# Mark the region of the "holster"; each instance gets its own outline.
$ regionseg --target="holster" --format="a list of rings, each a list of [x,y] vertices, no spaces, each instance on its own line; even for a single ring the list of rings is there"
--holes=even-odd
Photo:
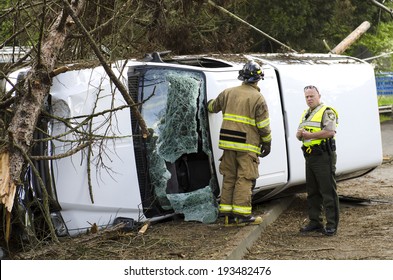
[[[326,148],[326,150],[330,156],[334,151],[336,151],[335,139],[329,138],[324,142],[323,143]]]
[[[336,152],[336,143],[335,139],[331,138],[330,138],[328,139],[327,140],[327,145],[329,146],[330,150],[334,152],[335,150]]]

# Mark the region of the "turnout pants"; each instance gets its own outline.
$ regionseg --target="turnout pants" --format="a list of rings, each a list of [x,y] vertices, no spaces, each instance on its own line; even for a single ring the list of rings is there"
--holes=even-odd
[[[326,220],[326,228],[337,228],[339,221],[339,201],[336,189],[336,181],[335,177],[336,165],[336,161],[337,157],[335,152],[328,153],[325,150],[322,154],[306,156],[306,186],[307,194],[308,212],[311,225],[323,225],[323,214],[325,214]]]
[[[221,214],[228,215],[232,214],[236,216],[250,216],[252,211],[251,201],[253,180],[259,177],[258,169],[259,163],[259,159],[257,155],[253,153],[233,151],[231,150],[224,150],[221,160],[219,169],[221,174],[223,175],[223,183],[219,208]]]

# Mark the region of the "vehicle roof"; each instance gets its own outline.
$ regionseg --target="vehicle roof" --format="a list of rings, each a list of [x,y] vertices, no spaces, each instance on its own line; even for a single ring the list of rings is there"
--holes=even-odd
[[[252,57],[260,58],[260,59],[268,61],[271,63],[279,65],[290,65],[294,64],[299,65],[305,64],[303,65],[332,64],[360,64],[367,63],[362,60],[352,57],[341,55],[329,54],[311,53],[301,54],[284,53],[280,54],[251,54]]]
[[[162,62],[169,63],[203,67],[206,68],[220,68],[229,67],[245,63],[249,60],[257,59],[267,64],[278,66],[289,65],[319,65],[356,64],[368,63],[358,58],[341,55],[317,53],[306,53],[302,54],[290,53],[274,53],[269,54],[259,53],[245,53],[243,54],[212,54],[194,55],[174,56],[168,59],[163,58]]]

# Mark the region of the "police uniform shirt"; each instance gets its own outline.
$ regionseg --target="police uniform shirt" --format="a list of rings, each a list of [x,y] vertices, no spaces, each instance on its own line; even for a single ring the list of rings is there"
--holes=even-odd
[[[323,130],[336,131],[336,114],[329,108],[327,109],[326,109],[323,115],[322,122],[322,128]]]

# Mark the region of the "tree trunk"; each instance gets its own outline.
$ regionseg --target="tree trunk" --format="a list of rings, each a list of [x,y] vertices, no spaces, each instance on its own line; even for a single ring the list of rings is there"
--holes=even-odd
[[[64,9],[51,28],[47,36],[43,41],[40,53],[37,60],[27,74],[22,93],[19,101],[16,105],[15,112],[8,129],[9,142],[10,166],[9,170],[13,183],[17,186],[20,182],[20,178],[23,167],[26,161],[26,155],[30,155],[30,150],[33,138],[33,133],[44,104],[45,98],[48,96],[52,82],[51,72],[53,71],[60,52],[63,46],[73,22]],[[84,0],[73,0],[72,6],[75,13],[79,14],[84,4]]]
[[[362,35],[369,29],[370,25],[371,24],[367,21],[365,21],[358,27],[349,35],[334,48],[330,53],[337,54],[341,54],[349,47]]]

